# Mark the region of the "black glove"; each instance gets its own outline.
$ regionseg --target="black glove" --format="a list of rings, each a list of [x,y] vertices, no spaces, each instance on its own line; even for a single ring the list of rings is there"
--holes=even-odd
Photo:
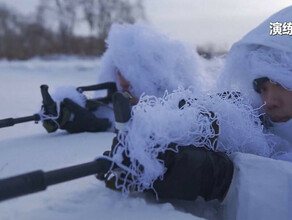
[[[194,200],[199,196],[201,196],[207,201],[215,199],[222,201],[224,198],[229,188],[232,179],[233,171],[233,164],[226,154],[219,152],[214,152],[203,148],[199,148],[192,146],[181,146],[178,153],[171,151],[167,151],[159,156],[165,163],[167,170],[162,181],[159,179],[154,182],[154,187],[160,199],[171,199]],[[174,144],[169,146],[174,148]]]
[[[160,199],[171,199],[194,200],[199,196],[201,196],[206,200],[210,200],[214,199],[223,200],[227,192],[231,182],[233,173],[233,164],[226,154],[219,152],[214,152],[206,149],[193,146],[180,146],[177,153],[171,150],[159,154],[158,158],[164,161],[164,164],[167,169],[163,179],[164,180],[158,179],[154,182],[153,186]],[[123,123],[128,121],[131,116],[129,105],[129,100],[123,93],[116,93],[113,97],[113,101],[116,121]],[[112,171],[119,174],[117,182],[115,178],[116,177],[110,178],[110,173],[99,173],[97,176],[98,179],[105,180],[107,187],[114,189],[116,189],[116,183],[125,184],[135,178],[130,175],[126,175],[121,168],[114,166]],[[116,147],[124,147],[122,146],[118,146],[117,138],[114,138],[111,150],[104,153],[106,155],[112,157]],[[131,162],[124,153],[122,162],[124,166],[129,166]],[[219,127],[216,121],[212,125],[215,131],[215,135],[219,133]],[[187,101],[183,100],[179,103],[179,108],[183,108]],[[217,136],[210,140],[215,146],[217,142]],[[170,144],[168,148],[176,149],[176,144]],[[141,171],[144,169],[141,165]],[[135,190],[135,186],[133,186],[133,190]]]
[[[219,152],[214,152],[201,147],[199,148],[191,145],[189,146],[178,146],[178,152],[176,152],[169,150],[164,153],[159,155],[159,159],[163,160],[167,170],[162,180],[158,179],[154,182],[153,186],[158,195],[158,199],[171,199],[194,200],[199,196],[203,197],[206,201],[216,199],[222,202],[230,186],[233,174],[233,163],[225,153]],[[114,176],[108,180],[104,172],[96,177],[106,182],[106,186],[116,190],[115,184],[116,180]],[[129,166],[130,160],[123,154],[124,159],[123,163],[125,166]],[[112,152],[108,151],[104,154],[112,157]],[[169,147],[175,149],[176,144],[170,144]],[[116,139],[113,140],[113,147],[117,143]],[[131,177],[130,175],[126,177],[131,181]],[[118,183],[123,183],[123,181],[118,180]],[[120,177],[124,178],[125,174]]]
[[[70,133],[75,133],[87,131],[88,132],[98,132],[105,131],[112,126],[109,120],[107,119],[100,118],[96,118],[93,113],[84,108],[83,108],[71,100],[72,99],[65,98],[61,105],[64,113],[69,111],[72,115],[73,113],[73,119],[72,121],[68,120],[64,123],[64,122],[60,124],[60,128],[66,130]]]

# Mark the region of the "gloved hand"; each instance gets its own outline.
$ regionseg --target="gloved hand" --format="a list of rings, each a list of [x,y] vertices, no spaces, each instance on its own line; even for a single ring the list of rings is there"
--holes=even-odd
[[[159,178],[154,182],[153,187],[158,195],[158,199],[171,199],[194,200],[199,196],[203,197],[206,201],[216,199],[222,202],[230,186],[233,174],[233,163],[225,153],[219,152],[214,152],[201,147],[199,148],[191,145],[189,146],[178,146],[178,152],[176,152],[169,150],[164,153],[159,155],[159,159],[163,160],[167,170],[162,180]],[[103,178],[106,176],[103,172],[101,175],[97,175],[97,178],[101,180],[106,180],[106,187],[117,190],[115,185],[116,179],[115,177],[109,179]],[[123,163],[125,166],[129,166],[130,160],[124,154],[124,159]],[[112,157],[112,153],[108,151],[104,154]],[[176,145],[171,143],[169,147],[175,149]],[[126,177],[130,180],[131,176],[130,175]],[[118,143],[114,139],[113,144]],[[121,175],[121,179],[125,177],[125,175]],[[116,181],[121,183],[124,181]]]
[[[96,118],[93,113],[75,103],[71,99],[65,98],[61,105],[60,115],[57,121],[60,127],[60,129],[64,129],[70,133],[89,132],[96,132],[105,131],[112,126],[108,119]],[[48,132],[53,132],[57,130],[56,126],[52,120],[44,120],[43,125]]]
[[[160,199],[171,199],[194,200],[199,196],[201,196],[207,201],[215,199],[222,201],[224,198],[230,186],[233,174],[233,164],[226,154],[221,152],[214,152],[201,147],[199,148],[192,146],[182,146],[178,148],[180,152],[167,151],[159,156],[165,163],[167,170],[162,181],[159,179],[154,182],[154,187]],[[175,145],[169,146],[174,147]]]
[[[73,120],[69,120],[65,123],[59,128],[67,130],[70,133],[75,133],[87,131],[88,132],[95,132],[106,131],[111,125],[110,121],[108,119],[100,118],[96,118],[93,113],[84,108],[83,108],[71,100],[72,99],[65,98],[63,102],[62,101],[63,108],[69,110],[73,116]]]
[[[178,149],[178,152],[168,150],[158,155],[158,159],[163,160],[164,164],[167,169],[162,180],[159,178],[154,181],[153,188],[158,193],[158,198],[165,199],[171,199],[194,200],[199,196],[201,196],[206,200],[217,199],[221,201],[223,200],[227,192],[231,182],[233,174],[233,164],[226,154],[192,146],[179,146],[177,149],[175,143],[168,145],[172,150]],[[136,178],[133,177],[115,165],[109,173],[99,173],[97,176],[98,179],[105,180],[108,188],[116,189],[116,183],[123,185],[130,184],[131,189],[135,190],[136,187],[132,180]],[[131,116],[129,105],[129,100],[123,93],[116,93],[113,98],[116,122],[123,123],[128,121]],[[119,152],[118,148],[124,146],[118,144],[117,138],[114,138],[111,150],[104,153],[110,157],[115,156],[113,152]],[[124,152],[122,156],[122,167],[130,165],[131,161]],[[212,125],[215,131],[215,135],[219,133],[219,126],[215,121]],[[116,174],[118,179],[113,178],[109,178],[112,171]],[[217,142],[217,136],[216,136],[210,140],[215,145]],[[180,109],[188,102],[184,101],[179,104]],[[140,170],[143,170],[142,165]]]

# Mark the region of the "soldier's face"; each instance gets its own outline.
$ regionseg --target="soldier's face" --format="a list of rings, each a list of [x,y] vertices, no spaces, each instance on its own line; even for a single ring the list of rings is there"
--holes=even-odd
[[[121,87],[122,91],[124,91],[128,92],[131,96],[130,104],[131,103],[133,105],[137,104],[139,100],[139,99],[132,94],[129,90],[130,90],[131,86],[130,82],[126,80],[122,74],[121,75],[120,71],[117,71],[118,78],[120,87]]]
[[[131,85],[130,82],[125,79],[122,74],[118,71],[117,73],[120,86],[122,89],[122,91],[128,91]]]
[[[292,91],[290,91],[282,87],[280,84],[272,82],[268,80],[261,86],[260,91],[261,98],[264,104],[265,102],[264,109],[266,113],[270,118],[273,122],[285,122],[292,118]]]

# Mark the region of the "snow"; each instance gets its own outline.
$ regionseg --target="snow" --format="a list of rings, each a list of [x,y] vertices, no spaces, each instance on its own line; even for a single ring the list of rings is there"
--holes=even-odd
[[[291,162],[276,160],[249,154],[234,153],[231,157],[234,163],[234,171],[233,180],[229,189],[229,191],[224,201],[225,209],[223,212],[224,219],[235,219],[239,220],[254,219],[287,219],[291,219],[292,213],[291,207],[292,201],[292,193],[291,189],[292,175],[292,166]]]
[[[49,187],[46,191],[2,202],[0,206],[0,220],[13,219],[64,219],[142,219],[200,219],[192,214],[194,203],[188,203],[188,206],[174,205],[167,203],[158,203],[150,195],[136,194],[126,198],[120,193],[107,189],[101,181],[96,180],[94,176],[92,176]],[[51,134],[47,134],[45,130],[40,124],[36,125],[31,122],[0,129],[0,178],[3,178],[39,169],[46,171],[92,161],[110,147],[113,134],[109,132],[97,133],[68,134],[62,131]],[[15,61],[11,62],[4,60],[0,61],[0,96],[1,100],[0,119],[11,117],[19,117],[32,115],[40,110],[41,98],[39,86],[43,84],[49,85],[49,90],[52,94],[58,86],[78,86],[95,84],[99,66],[99,59],[86,59],[60,57],[50,60],[35,59],[27,61]],[[210,211],[200,207],[199,211],[211,215]]]
[[[149,194],[136,193],[126,197],[119,192],[107,189],[102,182],[91,176],[49,187],[46,191],[5,201],[0,203],[0,219],[7,220],[37,220],[42,219],[46,220],[57,219],[67,220],[92,219],[159,219],[163,220],[182,219],[200,219],[198,216],[208,219],[235,219],[288,219],[292,214],[288,206],[291,205],[291,163],[264,158],[253,155],[236,153],[233,159],[236,169],[231,187],[222,207],[216,201],[204,202],[201,197],[196,201],[180,201],[158,202]],[[95,133],[68,134],[64,131],[48,134],[40,124],[36,125],[31,122],[0,129],[0,179],[36,170],[48,171],[92,161],[110,147],[114,134],[109,132]],[[17,61],[9,62],[4,60],[0,61],[1,78],[0,83],[0,96],[1,100],[0,119],[11,117],[18,117],[31,115],[39,111],[41,103],[41,98],[39,86],[44,83],[49,85],[49,90],[52,94],[58,86],[76,86],[94,84],[97,78],[99,67],[99,59],[59,58],[54,60],[47,60],[35,59],[27,61]],[[252,218],[256,215],[260,218]]]

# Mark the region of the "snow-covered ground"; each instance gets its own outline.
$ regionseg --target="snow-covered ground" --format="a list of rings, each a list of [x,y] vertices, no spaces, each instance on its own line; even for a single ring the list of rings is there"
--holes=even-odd
[[[200,215],[214,217],[216,210],[210,202],[208,210],[204,206],[200,208],[200,203],[190,203],[173,205],[169,203],[158,203],[148,195],[137,194],[126,198],[120,193],[105,188],[103,183],[92,176],[49,187],[46,191],[39,193],[6,201],[0,203],[0,220],[10,219],[28,220],[41,219],[85,219],[146,219],[197,219],[194,212]],[[29,122],[11,127],[0,129],[0,178],[6,177],[40,169],[46,171],[92,161],[96,157],[100,155],[110,147],[113,134],[108,132],[102,133],[94,133],[70,134],[60,131],[48,135],[41,125]],[[41,103],[40,84],[49,84],[49,91],[53,92],[56,87],[67,85],[79,86],[95,84],[99,67],[99,59],[83,59],[61,57],[54,60],[45,60],[35,59],[28,61],[0,61],[0,98],[1,102],[0,113],[0,118],[29,116],[39,111]],[[198,205],[197,212],[191,208]]]

